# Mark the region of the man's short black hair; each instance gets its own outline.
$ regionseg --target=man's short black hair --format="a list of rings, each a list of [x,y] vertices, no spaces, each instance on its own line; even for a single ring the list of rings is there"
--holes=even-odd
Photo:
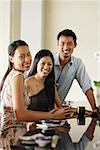
[[[57,38],[58,41],[61,36],[66,36],[67,37],[68,36],[73,37],[74,43],[76,43],[77,38],[75,33],[71,30],[69,29],[64,29],[66,30],[62,30],[62,31],[58,33]]]

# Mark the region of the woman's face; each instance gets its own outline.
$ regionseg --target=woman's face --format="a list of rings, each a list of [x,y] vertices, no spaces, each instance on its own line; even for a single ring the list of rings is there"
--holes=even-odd
[[[13,68],[15,69],[23,72],[29,69],[31,64],[32,59],[31,54],[28,47],[26,45],[24,46],[19,46],[15,51],[15,53],[13,57],[10,56],[10,60],[13,64]]]
[[[48,76],[50,72],[51,72],[53,67],[53,63],[51,57],[49,56],[46,56],[42,57],[39,61],[37,65],[37,73],[40,77],[44,77]]]

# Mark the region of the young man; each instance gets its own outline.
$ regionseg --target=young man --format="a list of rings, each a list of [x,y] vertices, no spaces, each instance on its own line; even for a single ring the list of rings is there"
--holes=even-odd
[[[66,29],[62,31],[57,35],[57,40],[58,52],[54,55],[55,63],[55,73],[56,83],[59,95],[62,101],[64,100],[69,91],[74,80],[75,79],[77,80],[79,84],[85,95],[86,95],[89,102],[93,111],[96,107],[95,100],[91,84],[91,81],[89,77],[85,68],[85,66],[80,58],[77,58],[73,56],[72,55],[73,52],[75,47],[77,46],[77,41],[76,43],[77,38],[75,34],[72,30]]]

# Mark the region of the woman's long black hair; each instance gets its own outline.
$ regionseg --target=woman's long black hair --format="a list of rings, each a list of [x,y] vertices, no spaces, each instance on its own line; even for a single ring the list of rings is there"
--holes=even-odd
[[[29,77],[36,74],[37,72],[37,65],[39,61],[42,57],[48,56],[52,59],[53,65],[52,71],[50,73],[46,78],[45,82],[45,86],[46,94],[49,99],[49,103],[50,101],[49,106],[51,110],[54,106],[55,96],[55,82],[54,67],[54,61],[53,54],[49,51],[51,50],[43,49],[41,50],[35,55],[34,59],[33,64],[29,73],[28,76]]]
[[[19,40],[15,40],[17,41],[13,41],[8,47],[8,57],[10,56],[12,56],[13,57],[15,53],[15,50],[20,46],[25,46],[23,45],[28,46],[28,45],[25,41]],[[9,58],[8,58],[9,62],[8,68],[0,84],[0,92],[1,92],[6,78],[10,71],[12,70],[13,66],[13,65]]]

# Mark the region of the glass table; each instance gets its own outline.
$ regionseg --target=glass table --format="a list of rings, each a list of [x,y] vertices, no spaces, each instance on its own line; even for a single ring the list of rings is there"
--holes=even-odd
[[[95,119],[96,118],[87,117],[83,118],[83,124],[82,121],[82,117],[81,119],[81,123],[78,117],[74,117],[74,118],[67,119],[68,124],[70,124],[70,127],[63,127],[65,128],[59,127],[55,127],[56,129],[56,134],[59,138],[57,145],[55,148],[51,148],[51,143],[48,144],[44,147],[40,147],[35,144],[19,144],[12,147],[13,150],[53,150],[51,149],[56,150],[100,150],[100,121]]]

